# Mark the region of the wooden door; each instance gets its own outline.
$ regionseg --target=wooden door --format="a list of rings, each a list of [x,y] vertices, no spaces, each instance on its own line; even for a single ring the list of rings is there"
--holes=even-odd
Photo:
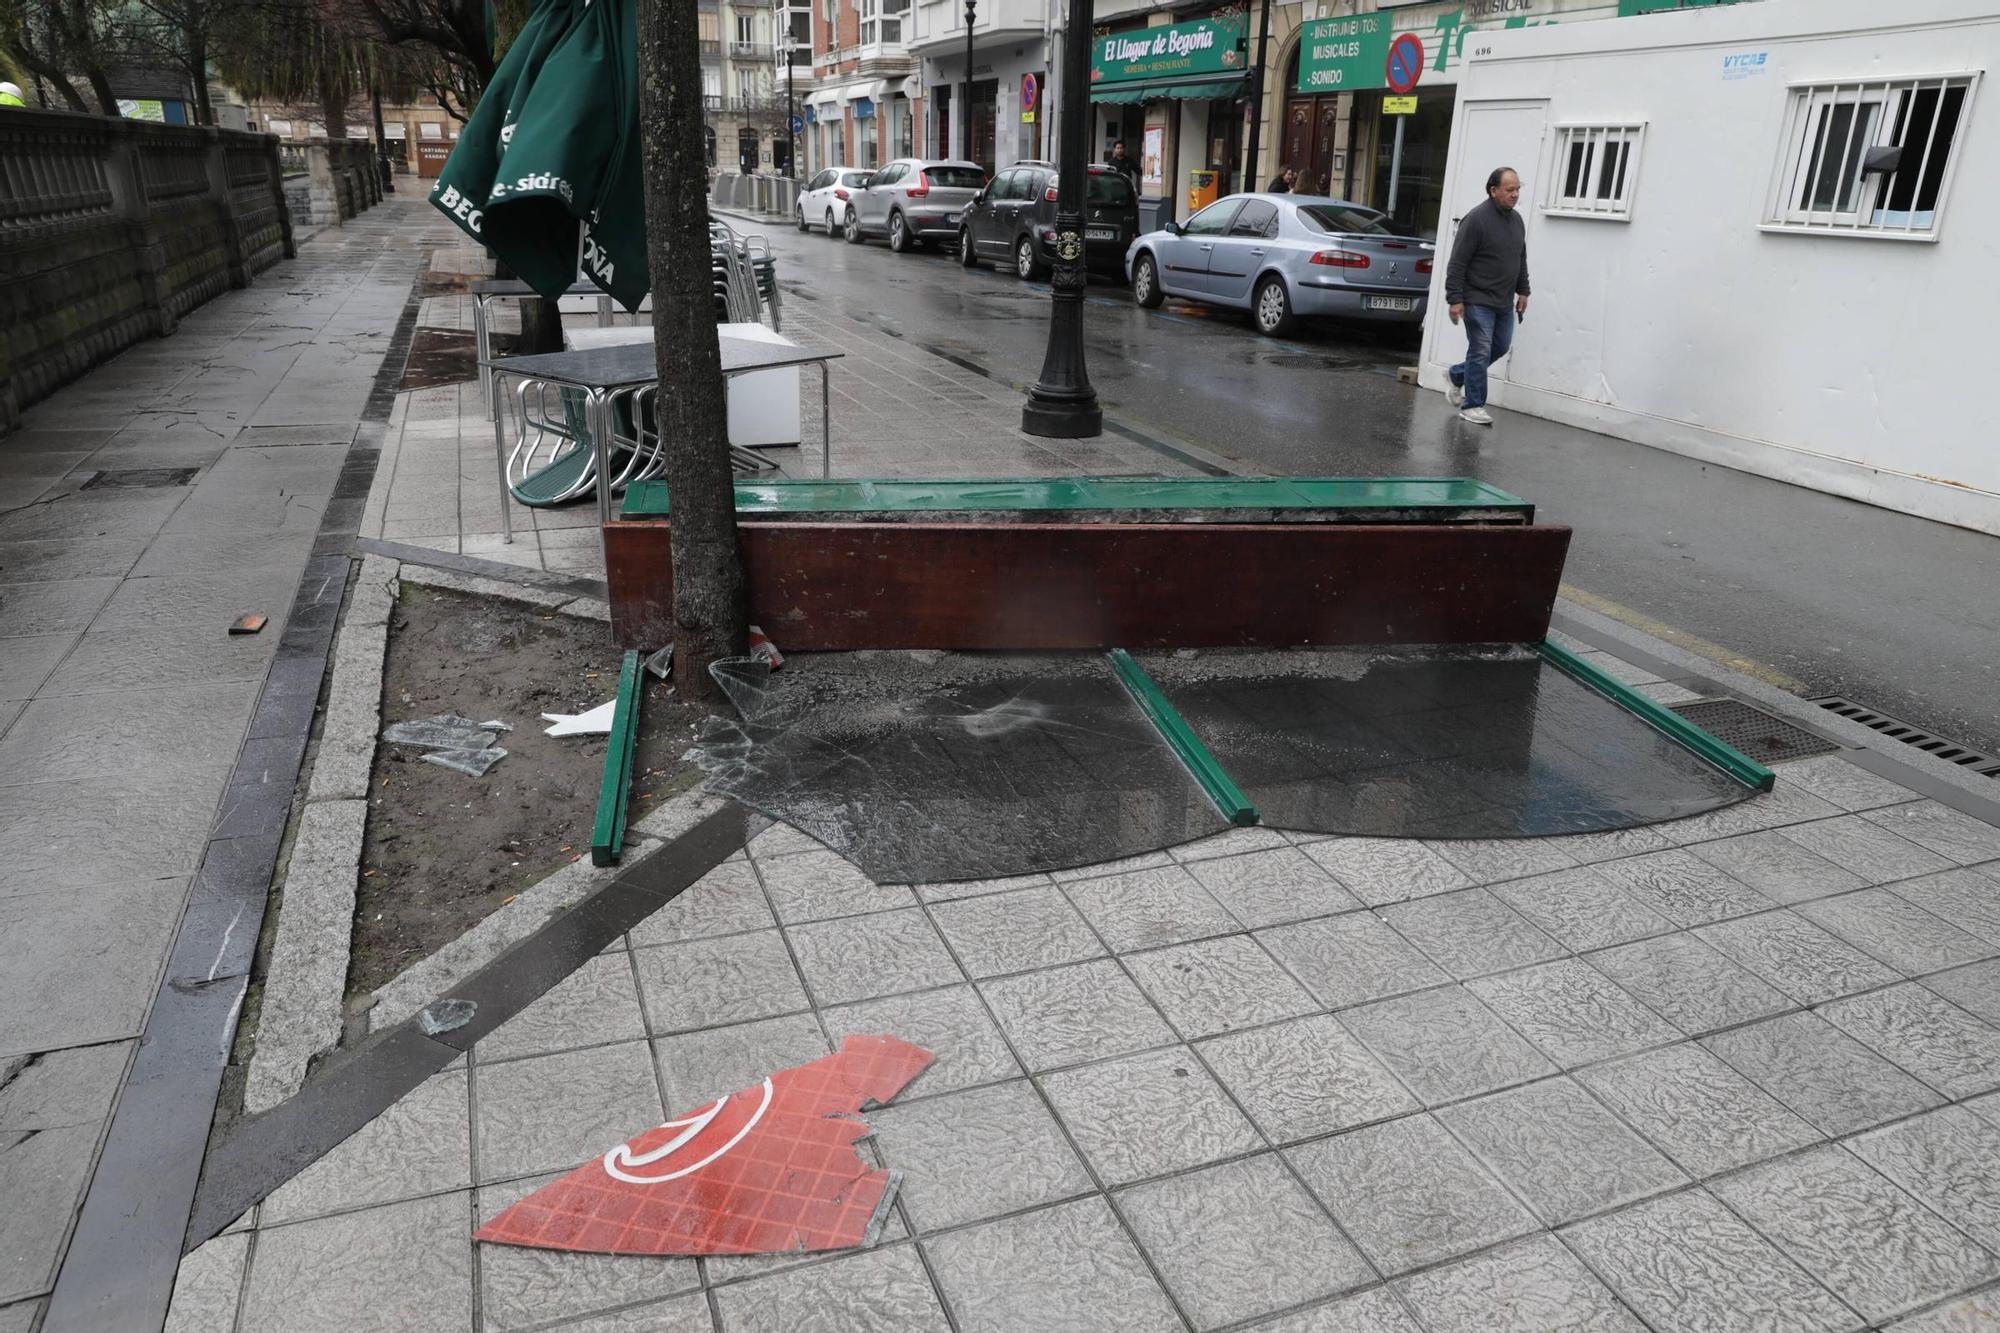
[[[1316,99],[1310,165],[1302,170],[1302,187],[1315,195],[1333,195],[1333,161],[1337,148],[1338,126],[1338,96],[1330,95]]]

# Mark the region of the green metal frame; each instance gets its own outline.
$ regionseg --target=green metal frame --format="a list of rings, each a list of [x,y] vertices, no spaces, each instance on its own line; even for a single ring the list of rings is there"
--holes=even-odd
[[[1769,792],[1776,782],[1773,771],[1666,707],[1606,673],[1560,645],[1545,639],[1536,645],[1537,651],[1550,663],[1586,687],[1612,701],[1695,755],[1756,791]]]
[[[1125,649],[1117,648],[1107,654],[1114,670],[1144,714],[1222,814],[1234,826],[1250,826],[1259,822],[1259,813],[1138,662]]]
[[[624,653],[592,837],[591,853],[593,866],[610,866],[620,859],[627,826],[631,784],[639,726],[642,675],[638,650]]]

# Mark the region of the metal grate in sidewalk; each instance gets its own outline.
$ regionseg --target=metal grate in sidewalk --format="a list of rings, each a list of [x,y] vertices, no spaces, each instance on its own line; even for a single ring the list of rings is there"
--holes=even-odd
[[[1673,711],[1761,764],[1766,764],[1835,752],[1841,747],[1760,709],[1736,700],[1703,700],[1671,706]]]
[[[1827,710],[1944,760],[1988,777],[2000,778],[2000,758],[1935,736],[1922,729],[1840,696],[1823,696],[1809,700]]]

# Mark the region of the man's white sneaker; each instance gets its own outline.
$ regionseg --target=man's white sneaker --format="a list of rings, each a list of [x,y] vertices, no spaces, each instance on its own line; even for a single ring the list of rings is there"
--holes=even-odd
[[[1446,394],[1449,404],[1455,408],[1463,406],[1464,390],[1462,385],[1448,382]]]
[[[1474,424],[1490,426],[1495,420],[1482,405],[1463,409],[1459,413],[1460,419]]]

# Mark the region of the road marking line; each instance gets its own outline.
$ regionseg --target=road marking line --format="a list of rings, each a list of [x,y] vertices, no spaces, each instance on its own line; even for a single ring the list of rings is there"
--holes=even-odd
[[[1611,600],[1566,583],[1558,588],[1562,597],[1623,624],[1668,642],[1685,651],[1754,678],[1764,683],[1794,694],[1805,695],[1811,692],[1806,684],[1778,669],[1741,655],[1727,648],[1672,626]]]

